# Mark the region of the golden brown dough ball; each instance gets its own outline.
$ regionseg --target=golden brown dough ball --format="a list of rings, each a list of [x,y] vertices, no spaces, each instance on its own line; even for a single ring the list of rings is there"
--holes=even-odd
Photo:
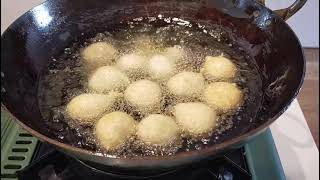
[[[157,80],[163,80],[169,78],[175,71],[175,67],[174,62],[165,56],[158,54],[156,55],[155,55],[149,60],[147,68],[148,68],[148,71],[151,78]]]
[[[152,114],[142,119],[138,125],[137,131],[137,135],[138,139],[149,145],[154,145],[165,146],[169,145],[179,138],[179,128],[175,122],[171,117],[159,114]]]
[[[82,94],[75,97],[67,104],[66,111],[69,116],[74,120],[80,123],[81,124],[89,124],[94,122],[99,118],[107,111],[112,107],[115,102],[120,96],[119,94],[115,93],[111,93],[107,95],[99,94]]]
[[[202,71],[205,77],[210,80],[229,80],[235,77],[237,70],[236,66],[234,65],[232,61],[222,56],[218,56],[214,57],[210,56],[206,56]]]
[[[136,53],[132,53],[130,54],[126,54],[120,57],[117,62],[116,66],[122,71],[131,76],[137,76],[145,74],[146,70],[146,66],[147,62],[145,57],[137,54]]]
[[[176,46],[165,48],[163,55],[164,54],[166,56],[172,61],[176,62],[182,59],[184,54],[184,51],[182,47],[177,45],[174,45]]]
[[[142,112],[149,112],[160,107],[161,95],[162,95],[160,87],[158,84],[149,80],[139,80],[129,85],[125,91],[124,96],[125,98],[131,106],[133,106]]]
[[[176,120],[178,124],[185,133],[192,136],[201,136],[206,134],[204,133],[210,133],[216,126],[217,115],[216,114],[214,110],[205,104],[198,102],[192,102],[190,103],[181,103],[177,104],[174,108],[174,113]]]
[[[134,46],[135,52],[139,53],[140,54],[148,56],[154,53],[156,49],[156,46],[152,40],[152,38],[150,36],[146,35],[139,35],[139,36],[134,38],[133,40],[134,42]]]
[[[93,73],[89,79],[88,84],[89,89],[98,93],[106,93],[113,90],[117,91],[121,91],[125,89],[129,84],[130,83],[129,79],[126,74],[125,74],[116,68],[112,66],[104,66],[99,68]]]
[[[221,111],[224,112],[233,109],[237,108],[240,104],[242,100],[242,93],[235,83],[221,82],[216,82],[210,84],[205,88],[203,96],[204,100],[212,107],[221,112]]]
[[[118,52],[113,46],[113,45],[106,42],[98,42],[91,44],[82,51],[82,56],[88,66],[89,66],[93,69],[98,67],[111,64],[112,60],[115,59],[118,53]]]
[[[128,142],[131,137],[135,134],[136,130],[136,123],[134,119],[129,115],[123,112],[117,111],[104,115],[101,119],[100,118],[97,122],[95,126],[95,134],[101,146],[108,151],[112,151],[116,150],[120,148]]]
[[[181,97],[199,97],[204,87],[204,79],[202,75],[203,74],[191,72],[182,72],[178,74],[177,74],[169,79],[167,83],[167,86],[170,92],[175,95]]]

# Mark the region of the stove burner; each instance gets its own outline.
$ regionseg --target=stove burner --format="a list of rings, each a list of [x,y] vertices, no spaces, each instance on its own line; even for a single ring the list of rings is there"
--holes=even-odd
[[[200,163],[178,169],[163,172],[159,174],[145,175],[132,172],[131,174],[117,173],[113,171],[103,171],[93,167],[85,163],[54,150],[49,146],[45,144],[40,144],[38,150],[33,159],[34,159],[32,163],[21,171],[16,173],[20,180],[88,180],[86,179],[95,180],[102,180],[137,179],[160,180],[166,180],[171,179],[180,180],[195,180],[199,179],[204,180],[249,180],[251,177],[246,162],[243,148],[241,148],[217,158]]]
[[[96,164],[90,167],[90,163],[86,163],[82,161],[77,159],[73,159],[79,167],[76,169],[80,169],[84,171],[78,171],[74,173],[76,173],[81,177],[86,176],[88,171],[103,175],[106,177],[113,177],[123,179],[151,179],[167,175],[178,171],[183,168],[174,169],[152,172],[153,171],[143,172],[139,171],[135,171],[127,172],[129,171],[124,172],[119,170],[120,169],[115,170],[110,167],[106,167],[102,165]]]

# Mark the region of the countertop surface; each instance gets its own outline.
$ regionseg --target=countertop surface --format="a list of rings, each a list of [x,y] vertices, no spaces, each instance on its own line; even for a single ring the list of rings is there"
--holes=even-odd
[[[270,128],[278,151],[280,158],[287,180],[319,180],[319,152],[317,147],[313,139],[309,128],[302,111],[297,100],[294,101],[285,113],[277,120],[272,124]]]
[[[298,100],[302,110],[304,114],[313,137],[318,148],[319,148],[319,49],[317,48],[304,48],[304,53],[306,61],[306,71],[303,85],[301,90],[298,96]]]
[[[315,180],[319,179],[319,152],[312,137],[306,121],[297,100],[294,101],[286,112],[274,123],[270,127],[285,173],[288,180]],[[22,0],[1,0],[1,33],[17,18],[29,9],[44,1],[42,0],[30,0],[26,1]]]

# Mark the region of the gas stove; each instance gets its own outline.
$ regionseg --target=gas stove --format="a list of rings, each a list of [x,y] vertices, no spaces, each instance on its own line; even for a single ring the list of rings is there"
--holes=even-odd
[[[1,180],[84,180],[88,179],[92,180],[101,179],[105,180],[130,179],[168,180],[170,179],[181,180],[251,180],[261,180],[268,179],[278,180],[285,179],[284,173],[280,161],[271,133],[269,129],[254,139],[254,140],[240,148],[211,159],[202,163],[193,165],[166,173],[146,177],[132,174],[116,174],[112,172],[103,171],[94,168],[80,161],[55,150],[51,145],[41,142],[17,125],[5,112],[1,112]]]

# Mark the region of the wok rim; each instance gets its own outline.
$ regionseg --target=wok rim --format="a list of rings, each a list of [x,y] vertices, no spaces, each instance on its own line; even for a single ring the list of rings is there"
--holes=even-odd
[[[225,141],[219,144],[212,145],[202,149],[198,150],[180,152],[173,155],[157,156],[141,156],[125,158],[121,157],[110,157],[98,152],[96,152],[80,148],[64,143],[49,137],[35,130],[31,127],[24,123],[20,120],[1,102],[1,106],[5,111],[9,113],[13,120],[18,124],[24,129],[40,140],[47,142],[59,148],[68,152],[75,153],[79,153],[79,155],[86,155],[93,156],[105,159],[115,160],[115,159],[120,161],[127,165],[133,164],[135,166],[142,166],[149,161],[155,161],[154,165],[159,165],[164,163],[162,161],[170,162],[168,161],[175,161],[179,162],[185,160],[190,161],[191,157],[197,158],[198,157],[206,157],[217,154],[229,148],[237,145],[244,141],[249,140],[255,137],[263,132],[286,111],[295,99],[301,90],[304,81],[306,68],[306,64],[305,55],[300,41],[296,34],[288,24],[281,18],[272,12],[273,16],[277,21],[281,21],[285,26],[292,34],[294,39],[296,39],[302,55],[301,57],[302,61],[302,74],[298,85],[295,92],[291,98],[277,114],[259,126],[241,135]],[[30,9],[24,13],[11,23],[1,35],[1,41],[9,29],[13,26],[22,18],[29,13],[35,8],[42,5],[53,2],[51,0],[47,0]],[[268,7],[262,6],[265,8],[271,11]],[[122,163],[117,165],[121,166]]]

